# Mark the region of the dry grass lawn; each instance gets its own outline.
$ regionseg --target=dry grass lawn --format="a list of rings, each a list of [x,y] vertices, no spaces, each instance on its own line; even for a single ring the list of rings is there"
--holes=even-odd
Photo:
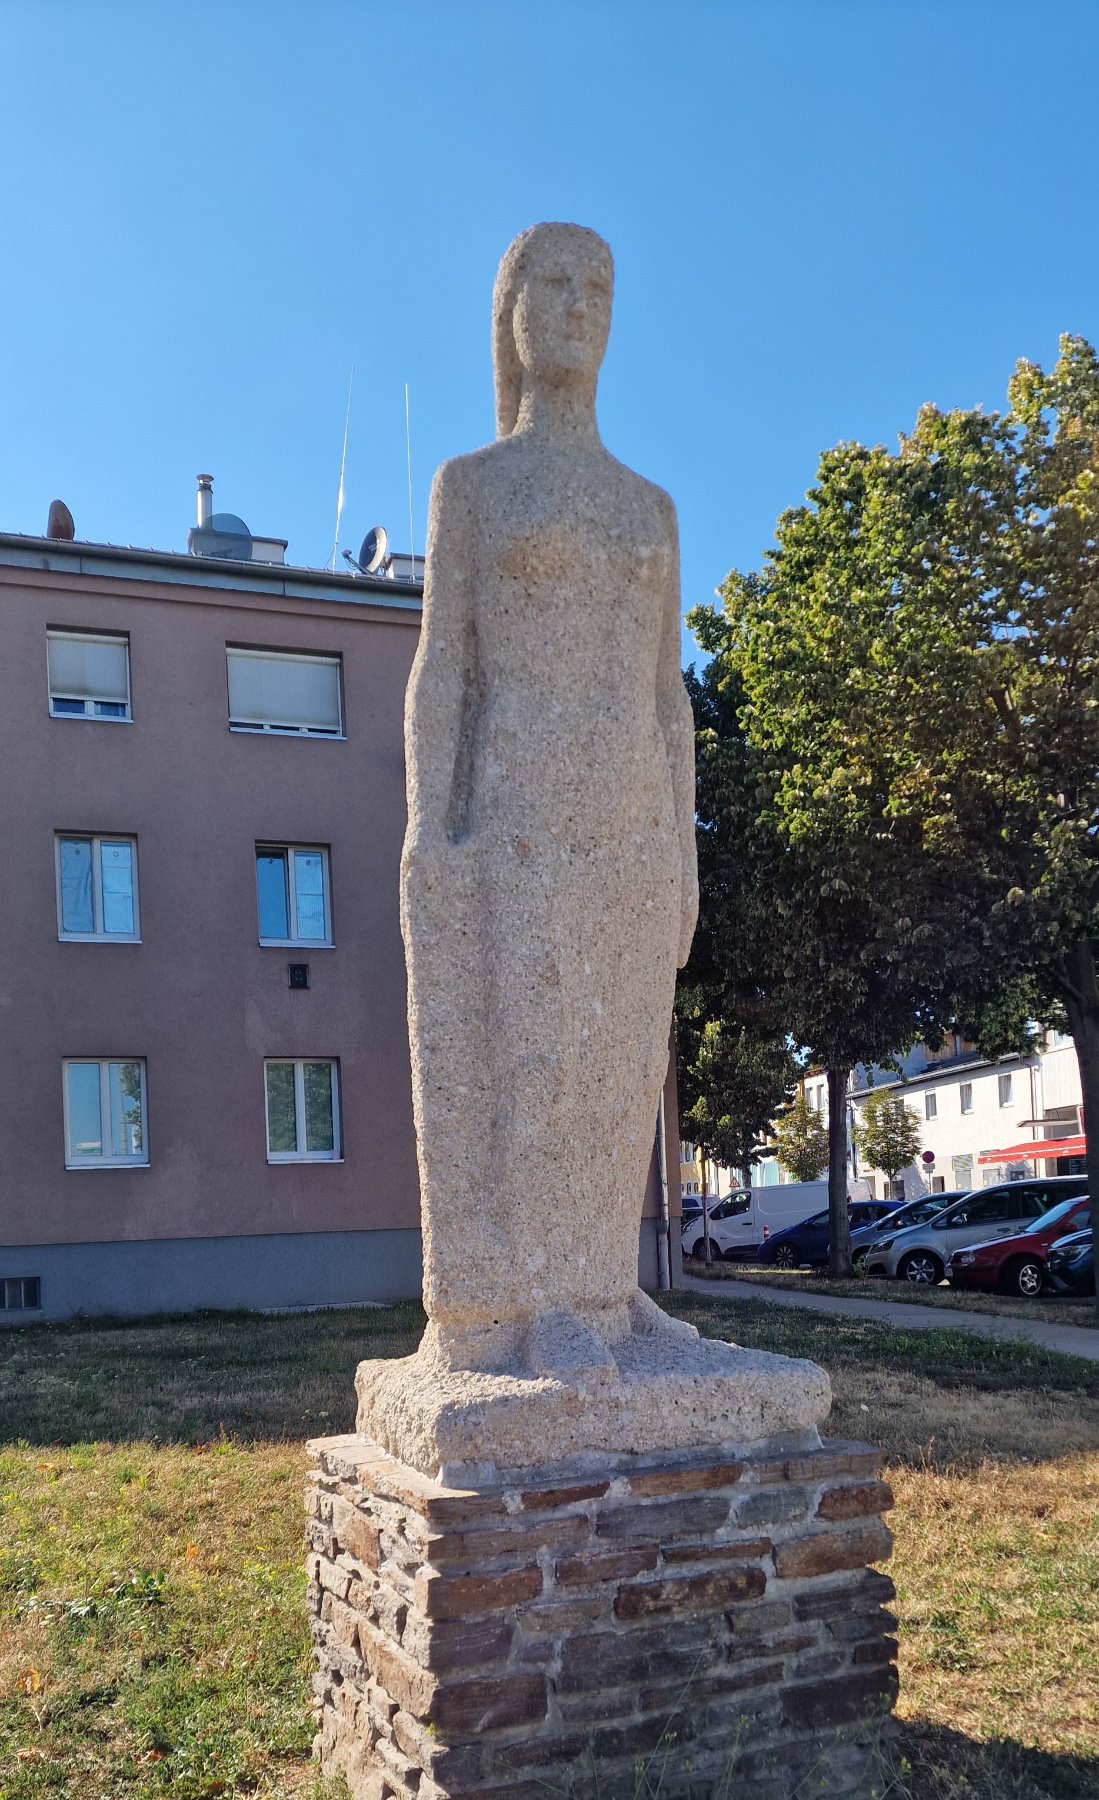
[[[271,1320],[243,1316],[34,1330],[0,1339],[0,1800],[204,1799],[212,1795],[319,1796],[323,1790],[309,1762],[308,1657],[302,1600],[300,1494],[303,1438],[350,1425],[352,1368],[362,1354],[399,1353],[414,1344],[422,1315],[408,1308]],[[1099,1366],[999,1345],[947,1330],[912,1333],[753,1302],[684,1294],[674,1309],[716,1335],[825,1362],[835,1385],[834,1430],[885,1443],[898,1500],[894,1565],[901,1625],[901,1766],[882,1788],[899,1800],[1097,1800],[1099,1774]]]

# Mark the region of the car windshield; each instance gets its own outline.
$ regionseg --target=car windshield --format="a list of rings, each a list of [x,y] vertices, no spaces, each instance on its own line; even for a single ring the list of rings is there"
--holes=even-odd
[[[908,1205],[896,1212],[886,1216],[881,1222],[891,1230],[926,1223],[942,1211],[948,1202],[944,1202],[940,1196],[932,1196]]]
[[[1041,1231],[1055,1224],[1066,1216],[1073,1208],[1078,1206],[1083,1196],[1078,1194],[1058,1203],[1038,1218],[1030,1229],[1035,1232]],[[1082,1225],[1087,1221],[1081,1220]]]

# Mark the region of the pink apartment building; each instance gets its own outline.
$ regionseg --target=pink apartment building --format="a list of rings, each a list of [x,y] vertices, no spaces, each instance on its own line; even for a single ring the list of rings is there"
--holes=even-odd
[[[289,568],[278,540],[257,541],[250,559],[126,550],[90,543],[0,535],[0,612],[8,686],[0,721],[4,776],[0,909],[8,951],[0,976],[0,1321],[11,1324],[89,1314],[328,1304],[407,1297],[420,1291],[420,1230],[398,903],[398,867],[404,826],[403,697],[420,625],[421,587],[409,558],[403,581]],[[660,1161],[654,1148],[639,1251],[642,1280],[655,1286],[661,1207]],[[673,1079],[668,1078],[666,1141],[678,1145]]]

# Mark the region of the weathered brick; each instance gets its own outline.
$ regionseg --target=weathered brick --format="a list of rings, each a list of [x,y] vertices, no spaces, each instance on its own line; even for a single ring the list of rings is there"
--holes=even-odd
[[[651,1471],[631,1476],[626,1484],[631,1496],[654,1496],[696,1493],[735,1486],[743,1475],[743,1465],[735,1461],[705,1466]]]
[[[332,1524],[334,1535],[340,1549],[373,1570],[377,1570],[379,1566],[379,1535],[377,1526],[355,1507],[341,1498],[335,1501]]]
[[[725,1613],[726,1621],[734,1636],[761,1635],[784,1628],[790,1623],[791,1613],[789,1600],[769,1601],[765,1605],[749,1604]]]
[[[818,1680],[834,1674],[844,1667],[846,1659],[842,1652],[833,1649],[824,1651],[817,1651],[813,1654],[798,1658],[794,1672],[796,1678],[804,1680],[812,1679]]]
[[[661,1551],[666,1563],[676,1565],[702,1563],[744,1562],[756,1560],[770,1554],[773,1547],[772,1540],[766,1536],[750,1539],[740,1539],[729,1542],[692,1545],[680,1545],[673,1542],[661,1545]]]
[[[541,1737],[528,1739],[508,1745],[494,1747],[491,1753],[491,1774],[515,1774],[530,1769],[540,1769],[572,1761],[582,1756],[586,1746],[586,1738],[578,1734],[569,1736]]]
[[[796,1481],[816,1485],[846,1476],[876,1476],[883,1462],[883,1453],[880,1449],[862,1444],[840,1440],[826,1440],[821,1449],[790,1456],[769,1458],[753,1464],[753,1471],[761,1483],[782,1480]]]
[[[490,1616],[482,1619],[428,1620],[416,1613],[406,1623],[402,1641],[404,1649],[419,1662],[441,1675],[491,1666],[502,1666],[507,1660],[515,1634],[514,1622],[508,1617]]]
[[[512,1726],[535,1724],[545,1719],[547,1708],[547,1690],[544,1675],[531,1673],[500,1676],[454,1684],[441,1684],[436,1688],[427,1721],[452,1740],[476,1739],[486,1732]]]
[[[661,1677],[689,1675],[721,1660],[721,1647],[714,1633],[711,1622],[701,1619],[690,1624],[666,1626],[658,1632],[602,1632],[566,1641],[561,1647],[560,1668],[555,1682],[560,1695]]]
[[[757,1597],[763,1593],[767,1577],[757,1565],[745,1565],[691,1577],[675,1577],[664,1580],[623,1586],[616,1597],[613,1611],[619,1620],[629,1620],[719,1607]]]
[[[415,1604],[426,1617],[434,1619],[451,1619],[499,1611],[532,1599],[543,1590],[542,1572],[537,1566],[530,1565],[501,1574],[443,1575],[420,1569],[415,1581]]]
[[[596,1523],[597,1537],[618,1541],[666,1541],[678,1537],[709,1535],[726,1524],[729,1513],[729,1501],[717,1494],[692,1498],[627,1505],[602,1509]]]
[[[890,1703],[896,1694],[897,1684],[895,1669],[881,1669],[858,1674],[850,1673],[837,1679],[790,1686],[784,1696],[784,1716],[789,1724],[798,1729],[822,1729],[847,1723],[870,1716]]]
[[[609,1481],[599,1480],[552,1488],[523,1490],[519,1497],[521,1507],[525,1512],[550,1510],[602,1498],[609,1491]]]
[[[894,1630],[898,1622],[895,1615],[881,1608],[867,1613],[855,1612],[828,1620],[827,1627],[830,1635],[837,1642],[850,1643],[875,1637]]]
[[[813,1588],[806,1593],[795,1596],[794,1609],[798,1620],[828,1620],[876,1613],[881,1603],[895,1598],[895,1589],[891,1579],[873,1570],[866,1570],[857,1579],[819,1589]]]
[[[894,1499],[890,1485],[883,1481],[871,1481],[828,1488],[821,1495],[816,1511],[816,1517],[831,1521],[841,1521],[880,1513],[892,1507]]]
[[[335,1595],[341,1600],[346,1601],[354,1578],[351,1571],[336,1564],[323,1556],[310,1557],[310,1571],[312,1579],[320,1588]]]
[[[852,1653],[852,1660],[855,1665],[875,1665],[896,1660],[898,1652],[897,1639],[892,1637],[881,1637],[856,1644]]]
[[[557,1563],[555,1573],[558,1584],[565,1586],[623,1580],[643,1572],[655,1569],[658,1559],[658,1551],[655,1545],[634,1548],[595,1551]]]
[[[658,1717],[629,1724],[604,1727],[593,1734],[591,1749],[593,1757],[598,1760],[627,1756],[651,1755],[658,1752],[664,1741],[689,1742],[695,1735],[694,1723],[688,1713],[677,1714],[674,1726],[670,1727]]]
[[[517,1519],[512,1528],[473,1529],[428,1536],[417,1546],[422,1560],[450,1572],[460,1568],[472,1573],[488,1562],[516,1561],[529,1565],[532,1545],[532,1527],[528,1521]],[[591,1524],[584,1514],[574,1514],[542,1522],[537,1529],[537,1548],[563,1551],[577,1549],[590,1540]]]
[[[436,1674],[423,1668],[399,1647],[364,1627],[360,1634],[362,1650],[371,1674],[398,1708],[423,1721],[427,1721],[438,1682]]]
[[[730,1643],[726,1651],[726,1661],[736,1663],[792,1654],[810,1648],[816,1641],[812,1634],[791,1634],[774,1638],[747,1638]]]
[[[736,1693],[745,1693],[758,1689],[772,1688],[781,1683],[783,1675],[782,1661],[773,1661],[732,1673],[710,1674],[698,1685],[698,1697],[708,1701]],[[639,1703],[640,1711],[645,1714],[662,1710],[667,1714],[669,1707],[669,1694],[666,1686],[641,1691]],[[689,1692],[681,1703],[690,1710],[693,1696]]]
[[[806,1488],[796,1485],[758,1490],[746,1496],[737,1506],[735,1512],[735,1524],[741,1528],[789,1521],[805,1517],[808,1512],[808,1494]]]
[[[776,1546],[773,1556],[776,1573],[783,1578],[798,1578],[823,1575],[848,1569],[860,1568],[889,1556],[893,1537],[883,1524],[876,1522],[848,1530],[820,1532]]]
[[[547,1639],[582,1634],[606,1623],[608,1614],[607,1593],[601,1593],[594,1596],[576,1597],[583,1590],[557,1590],[536,1605],[523,1609],[519,1621],[519,1642],[516,1654],[519,1660],[529,1663],[547,1658]]]
[[[391,1727],[395,1741],[413,1765],[423,1771],[434,1781],[446,1787],[476,1783],[482,1776],[484,1757],[480,1744],[451,1745],[444,1742],[420,1722],[404,1711],[397,1711],[392,1718]]]

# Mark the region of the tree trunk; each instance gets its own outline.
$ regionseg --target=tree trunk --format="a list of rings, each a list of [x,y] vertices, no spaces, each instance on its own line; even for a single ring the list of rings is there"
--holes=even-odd
[[[1065,982],[1063,997],[1078,1060],[1083,1104],[1082,1124],[1087,1140],[1087,1169],[1092,1218],[1099,1219],[1099,983],[1096,972],[1095,946],[1086,940],[1076,946],[1064,960]],[[1099,1310],[1099,1284],[1097,1284],[1097,1310]]]
[[[829,1115],[828,1128],[829,1150],[829,1274],[834,1277],[849,1277],[852,1273],[849,1213],[848,1206],[846,1089],[850,1070],[846,1069],[828,1068],[827,1075]]]

